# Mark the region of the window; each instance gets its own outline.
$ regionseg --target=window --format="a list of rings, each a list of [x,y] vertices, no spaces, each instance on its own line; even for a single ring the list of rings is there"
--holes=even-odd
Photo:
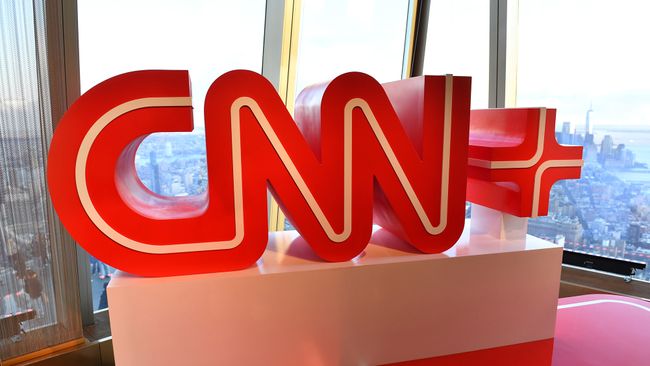
[[[301,11],[295,84],[288,87],[294,91],[287,96],[292,102],[304,88],[310,85],[329,81],[344,73],[354,71],[366,73],[381,83],[402,79],[403,58],[408,20],[409,1],[405,0],[394,1],[384,0],[337,0],[335,1],[310,1],[302,3]],[[281,228],[294,229],[288,220],[280,218]],[[287,106],[292,113],[294,103],[290,102]]]
[[[76,271],[70,264],[75,262],[74,245],[66,240],[49,202],[46,188],[45,169],[47,151],[53,130],[45,31],[44,1],[6,1],[0,3],[0,77],[0,345],[0,361],[9,359],[81,337],[78,288],[73,285]]]
[[[365,72],[382,83],[401,79],[409,2],[405,0],[396,1],[364,0],[340,0],[338,1],[311,1],[303,3],[302,10],[296,84],[296,91],[299,92],[308,85],[328,81],[341,74],[352,71]]]
[[[490,7],[490,1],[472,0],[457,1],[451,0],[433,0],[430,5],[425,58],[423,70],[425,75],[439,75],[450,74],[472,77],[472,97],[471,105],[472,109],[488,108],[489,80],[489,55]]]
[[[551,194],[549,216],[529,221],[529,233],[557,242],[564,242],[565,248],[650,263],[650,110],[647,105],[650,95],[650,75],[647,71],[650,55],[642,44],[641,36],[650,33],[650,25],[645,18],[650,6],[645,1],[630,1],[614,5],[610,2],[581,0],[569,2],[554,0],[541,2],[521,0],[519,6],[519,34],[516,97],[517,106],[544,106],[557,108],[556,135],[560,143],[584,146],[584,166],[581,180],[564,181],[555,185]],[[650,270],[637,274],[640,279],[650,280]],[[517,14],[509,14],[510,20]]]
[[[189,70],[192,86],[195,131],[188,133],[167,133],[153,134],[143,141],[136,156],[136,166],[139,177],[148,188],[157,193],[169,196],[193,195],[206,191],[207,177],[203,115],[203,102],[208,89],[214,80],[225,72],[236,69],[248,69],[261,73],[265,6],[265,0],[255,0],[231,2],[194,1],[191,7],[181,2],[141,1],[127,1],[93,2],[80,0],[78,4],[80,71],[82,92],[110,77],[129,71],[148,69],[174,69]],[[114,270],[91,257],[93,280],[93,297],[95,309],[106,307],[104,289]]]

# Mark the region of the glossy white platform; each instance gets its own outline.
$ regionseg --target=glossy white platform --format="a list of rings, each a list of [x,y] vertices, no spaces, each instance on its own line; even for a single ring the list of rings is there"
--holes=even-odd
[[[553,337],[560,275],[562,247],[530,236],[523,240],[498,240],[485,235],[470,236],[469,221],[463,235],[455,247],[442,254],[422,255],[383,230],[376,231],[364,254],[353,261],[342,263],[328,263],[319,261],[295,232],[271,233],[267,250],[256,267],[236,272],[164,278],[140,278],[119,272],[109,284],[108,295],[115,359],[118,366],[139,365],[375,365],[424,358],[549,338]]]

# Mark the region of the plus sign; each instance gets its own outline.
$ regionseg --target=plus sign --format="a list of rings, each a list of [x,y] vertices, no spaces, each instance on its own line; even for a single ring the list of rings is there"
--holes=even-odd
[[[524,109],[496,109],[471,111],[470,124],[470,143],[468,157],[468,174],[467,197],[468,201],[521,217],[536,217],[548,214],[548,203],[551,186],[560,179],[579,179],[583,163],[581,146],[562,146],[555,140],[555,109],[537,108]]]

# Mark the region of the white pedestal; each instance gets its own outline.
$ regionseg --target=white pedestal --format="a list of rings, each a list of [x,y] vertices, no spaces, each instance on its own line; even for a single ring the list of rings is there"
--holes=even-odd
[[[471,222],[471,235],[487,235],[502,240],[525,240],[527,235],[528,218],[515,216],[480,205],[472,203],[472,218],[475,218]]]
[[[140,278],[119,272],[109,284],[108,295],[115,359],[118,366],[138,365],[375,365],[430,357],[545,339],[553,337],[560,275],[562,247],[530,236],[525,240],[507,241],[479,235],[469,236],[469,221],[463,236],[455,247],[442,254],[428,255],[417,253],[384,230],[377,231],[363,255],[348,263],[325,263],[316,259],[304,241],[294,232],[271,233],[268,248],[257,266],[243,271],[167,278]]]

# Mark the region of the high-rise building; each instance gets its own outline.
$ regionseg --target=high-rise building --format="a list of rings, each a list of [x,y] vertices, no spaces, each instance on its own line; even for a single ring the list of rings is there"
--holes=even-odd
[[[646,225],[640,222],[631,222],[628,227],[627,238],[628,236],[628,242],[629,242],[634,245],[637,245],[641,240],[643,233],[647,230]]]
[[[600,156],[601,161],[605,161],[607,159],[612,157],[614,150],[614,144],[613,139],[611,135],[605,135],[601,143]]]
[[[623,161],[625,160],[625,155],[626,149],[625,144],[618,144],[616,148],[613,153],[614,153],[614,158],[618,160]]]
[[[596,162],[598,159],[598,151],[597,147],[593,142],[593,137],[591,142],[585,141],[584,140],[583,158],[585,161],[592,162]]]
[[[590,106],[586,113],[585,126],[585,145],[588,143],[593,143],[594,141],[594,137],[592,131],[591,123],[590,119],[590,115],[593,111],[591,104]]]
[[[563,121],[562,129],[561,138],[559,142],[562,144],[573,144],[570,131],[571,129],[571,124],[569,121],[565,121],[564,123]]]
[[[156,151],[152,150],[149,155],[150,159],[150,164],[152,171],[152,188],[151,186],[152,191],[158,194],[161,194],[160,171],[159,164],[158,166]]]

